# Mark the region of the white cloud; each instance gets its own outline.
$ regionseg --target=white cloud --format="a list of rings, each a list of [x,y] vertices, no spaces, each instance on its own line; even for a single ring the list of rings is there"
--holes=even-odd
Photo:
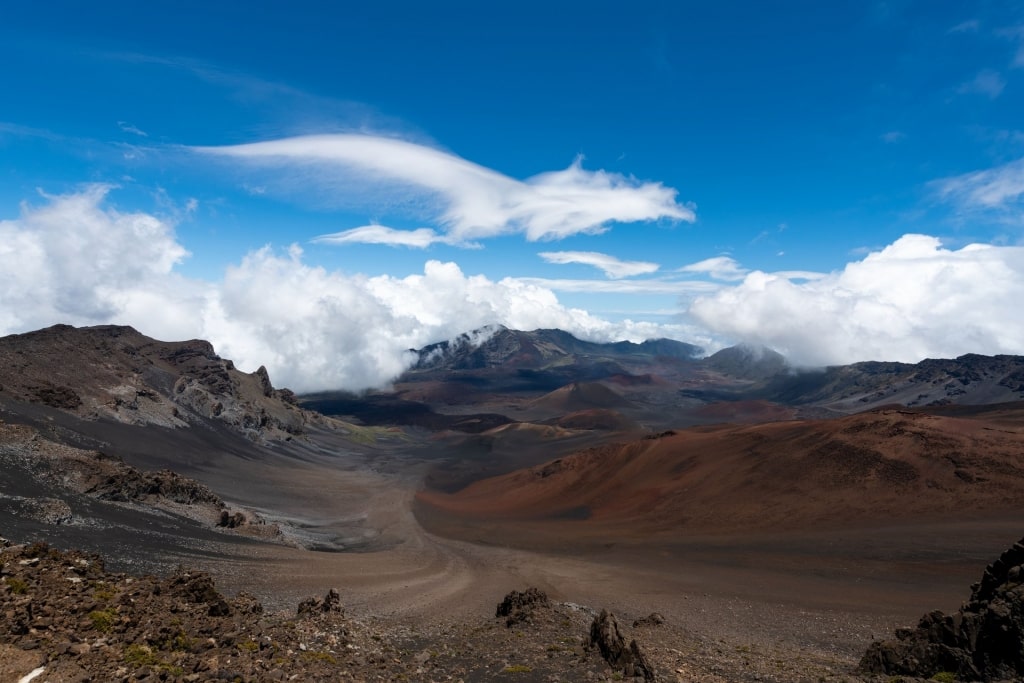
[[[732,258],[725,256],[719,256],[706,259],[699,262],[687,265],[678,269],[679,272],[696,273],[706,274],[714,279],[727,281],[742,279],[748,271]]]
[[[122,121],[118,121],[118,125],[121,130],[141,137],[148,137],[148,134],[135,126],[127,122]]]
[[[980,22],[976,19],[970,19],[972,20],[967,20],[950,28],[947,32],[951,34],[960,33],[977,33],[980,27]]]
[[[962,210],[992,210],[1001,211],[1015,209],[1024,195],[1024,158],[993,168],[934,181],[931,185],[940,199],[954,203]]]
[[[706,293],[716,291],[721,285],[704,281],[692,280],[677,280],[660,278],[637,280],[628,279],[618,280],[566,279],[525,277],[516,279],[521,282],[546,288],[554,291],[588,293],[635,294],[657,294],[680,295],[695,293]]]
[[[1001,94],[1005,87],[1006,83],[1003,77],[996,71],[989,69],[984,69],[977,74],[973,79],[962,84],[957,89],[958,94],[977,94],[984,95],[992,99],[996,98]]]
[[[914,362],[930,357],[953,357],[969,352],[987,354],[1024,353],[1024,318],[1016,313],[1024,296],[1024,248],[972,244],[957,250],[944,249],[936,237],[907,234],[889,246],[822,278],[798,284],[778,275],[756,271],[748,274],[742,283],[694,301],[689,314],[715,332],[740,341],[759,343],[786,353],[795,363],[813,366],[874,359]]]
[[[421,275],[371,277],[332,271],[303,262],[302,250],[295,245],[282,254],[269,247],[250,253],[214,283],[188,279],[175,272],[175,266],[187,256],[169,221],[143,213],[122,213],[106,205],[110,186],[93,185],[74,195],[45,196],[43,206],[22,205],[20,217],[0,222],[0,334],[22,332],[62,322],[78,325],[112,323],[132,325],[144,333],[164,340],[205,338],[213,342],[218,352],[249,371],[266,364],[276,385],[303,391],[344,388],[353,390],[384,385],[403,370],[409,361],[407,351],[493,323],[519,329],[562,328],[588,340],[606,341],[680,335],[689,328],[634,321],[611,322],[561,304],[550,288],[510,277],[496,282],[480,275],[468,276],[455,264],[428,260]]]
[[[597,252],[565,251],[557,252],[542,252],[538,255],[549,263],[560,264],[570,264],[575,263],[593,266],[603,271],[607,277],[617,279],[656,272],[659,268],[658,264],[650,262],[636,261],[623,261],[613,256]]]
[[[445,235],[441,235],[429,228],[421,228],[413,230],[402,230],[376,224],[372,224],[335,233],[319,236],[311,240],[314,242],[332,244],[379,244],[388,246],[418,248],[424,249],[436,243],[451,244],[453,241]],[[470,242],[459,246],[469,247],[476,246]]]
[[[123,213],[100,206],[111,186],[93,185],[76,194],[44,197],[46,204],[39,207],[22,204],[20,218],[0,222],[0,330],[8,331],[33,329],[58,322],[93,324],[114,320],[126,308],[132,308],[140,299],[177,291],[184,297],[194,294],[190,288],[181,288],[172,270],[188,253],[175,239],[173,225],[145,213]],[[157,334],[162,330],[158,319],[154,319],[150,328]]]
[[[896,130],[892,131],[888,131],[880,136],[881,140],[889,144],[893,144],[901,142],[906,139],[906,134],[901,131]]]
[[[303,186],[311,185],[343,201],[375,204],[377,208],[411,204],[424,220],[434,220],[450,240],[459,243],[511,233],[523,233],[530,241],[604,232],[610,223],[667,220],[695,221],[693,208],[676,203],[677,191],[655,182],[642,182],[612,172],[584,170],[579,158],[565,170],[543,173],[521,181],[440,150],[399,139],[363,134],[337,134],[296,137],[235,146],[192,148],[198,153],[221,156],[259,167],[285,168]]]

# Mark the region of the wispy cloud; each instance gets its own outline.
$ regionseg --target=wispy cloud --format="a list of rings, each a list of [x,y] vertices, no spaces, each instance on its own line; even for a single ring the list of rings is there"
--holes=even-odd
[[[145,132],[135,126],[128,123],[124,121],[118,121],[118,125],[121,130],[125,132],[130,133],[142,137],[148,137],[148,133]]]
[[[452,244],[453,240],[446,236],[438,233],[430,228],[420,228],[412,230],[401,230],[377,224],[373,224],[317,237],[311,241],[319,243],[343,245],[348,244],[376,244],[397,247],[404,247],[424,249],[436,243]],[[474,243],[459,243],[458,246],[467,247],[479,246]]]
[[[961,212],[990,211],[1000,213],[1019,210],[1024,191],[1024,158],[997,167],[934,181],[931,186],[939,199],[951,203]]]
[[[611,280],[520,277],[516,281],[558,292],[629,294],[681,295],[713,292],[719,289],[720,285],[706,281],[671,279],[627,279]]]
[[[453,244],[520,232],[529,240],[558,239],[577,234],[594,234],[606,231],[612,223],[667,220],[694,222],[694,208],[676,202],[677,191],[657,182],[644,182],[612,172],[585,170],[579,158],[564,170],[543,173],[521,181],[444,151],[399,139],[365,134],[338,134],[297,137],[235,146],[191,148],[197,153],[231,159],[246,165],[272,169],[334,193],[347,193],[348,202],[367,202],[360,189],[373,188],[368,197],[385,205],[414,204],[422,220],[432,220]]]
[[[951,34],[962,33],[977,33],[980,27],[980,21],[977,19],[971,19],[962,22],[952,27],[947,32]]]
[[[727,256],[717,256],[678,268],[678,272],[706,274],[714,279],[727,281],[743,279],[748,271],[732,258]]]
[[[0,135],[10,135],[20,137],[36,138],[59,142],[67,140],[67,137],[49,130],[31,127],[9,122],[0,121]]]
[[[992,99],[997,98],[1004,90],[1006,83],[1005,79],[996,71],[989,69],[985,69],[977,73],[973,79],[962,84],[957,89],[958,94],[978,94],[986,96]]]
[[[893,144],[901,142],[906,139],[906,134],[901,131],[895,130],[893,131],[889,131],[881,135],[880,138],[884,143]]]
[[[650,262],[638,261],[623,261],[613,256],[597,252],[564,251],[556,252],[542,252],[538,255],[547,262],[557,264],[581,264],[593,266],[603,271],[607,277],[617,279],[656,272],[659,268],[658,264]]]

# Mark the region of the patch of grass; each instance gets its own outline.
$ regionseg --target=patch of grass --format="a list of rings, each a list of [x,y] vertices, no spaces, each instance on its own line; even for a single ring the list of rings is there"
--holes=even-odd
[[[528,673],[532,671],[532,667],[525,665],[508,665],[503,670],[504,673]]]
[[[88,617],[92,623],[93,627],[98,631],[102,633],[109,633],[117,622],[118,618],[117,612],[111,608],[107,608],[102,610],[97,610],[89,613]]]
[[[957,679],[955,672],[944,671],[935,674],[929,679],[938,683],[954,683]]]
[[[302,658],[309,662],[316,662],[318,661],[327,663],[333,666],[338,665],[336,660],[330,653],[315,651],[306,651],[301,654]]]
[[[4,581],[15,595],[23,595],[27,593],[28,589],[28,584],[22,579],[15,577],[8,577]]]
[[[138,644],[131,644],[126,647],[123,658],[125,663],[135,667],[150,666],[160,666],[162,662],[149,646]]]
[[[259,644],[256,642],[250,639],[251,640],[240,642],[236,645],[240,650],[250,652],[255,652],[259,650]]]
[[[160,644],[160,649],[171,651],[187,651],[191,649],[194,643],[192,638],[187,635],[184,631],[179,630],[177,634],[170,636]]]
[[[97,601],[108,602],[114,598],[116,594],[115,590],[110,586],[101,581],[95,583],[93,586],[93,596]]]

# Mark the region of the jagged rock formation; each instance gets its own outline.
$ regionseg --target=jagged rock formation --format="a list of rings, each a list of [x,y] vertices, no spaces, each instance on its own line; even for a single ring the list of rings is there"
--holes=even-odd
[[[619,629],[617,621],[614,615],[603,609],[600,614],[594,618],[590,633],[590,645],[597,648],[603,657],[613,668],[622,670],[624,676],[638,678],[648,682],[656,680],[653,670],[634,639],[626,646],[625,641]]]
[[[42,404],[89,420],[106,419],[131,424],[182,428],[210,420],[223,424],[254,441],[286,439],[302,432],[306,424],[323,419],[298,407],[292,391],[274,389],[264,366],[251,374],[238,371],[231,361],[218,356],[208,341],[160,342],[145,336],[130,327],[106,326],[76,328],[66,325],[58,325],[39,331],[0,338],[0,400]]]
[[[1024,538],[986,568],[980,582],[973,585],[970,599],[955,614],[949,615],[936,611],[923,615],[915,629],[898,629],[895,639],[873,643],[862,658],[859,668],[862,672],[909,675],[927,678],[943,672],[955,673],[958,680],[1022,680],[1024,676]]]
[[[332,587],[325,596],[321,599],[313,597],[309,597],[300,602],[297,609],[298,616],[309,615],[314,615],[319,613],[342,612],[340,593]]]
[[[536,608],[550,607],[548,596],[542,591],[534,587],[530,587],[525,591],[512,591],[505,596],[503,600],[496,608],[496,617],[506,617],[506,626],[510,627],[530,620]]]

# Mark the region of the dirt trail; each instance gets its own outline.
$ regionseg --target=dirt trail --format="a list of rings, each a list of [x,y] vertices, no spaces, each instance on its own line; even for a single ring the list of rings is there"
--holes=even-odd
[[[570,555],[560,552],[557,536],[547,540],[551,552],[535,552],[442,538],[425,531],[412,512],[415,480],[376,476],[362,478],[365,524],[398,543],[375,552],[316,552],[261,545],[253,549],[252,562],[212,561],[206,563],[229,594],[240,589],[255,593],[271,609],[293,609],[301,598],[337,587],[349,612],[424,629],[492,616],[495,605],[507,591],[536,585],[558,600],[611,609],[628,621],[656,611],[691,632],[737,645],[817,652],[851,664],[869,643],[933,608],[954,609],[994,546],[1005,544],[1004,534],[1020,533],[1013,522],[990,524],[987,532],[974,524],[929,530],[911,529],[850,532],[830,547],[825,534],[759,539],[722,539],[656,547],[622,544],[598,553]],[[958,557],[941,559],[943,544],[960,549]],[[918,538],[918,544],[898,553],[908,538]]]

